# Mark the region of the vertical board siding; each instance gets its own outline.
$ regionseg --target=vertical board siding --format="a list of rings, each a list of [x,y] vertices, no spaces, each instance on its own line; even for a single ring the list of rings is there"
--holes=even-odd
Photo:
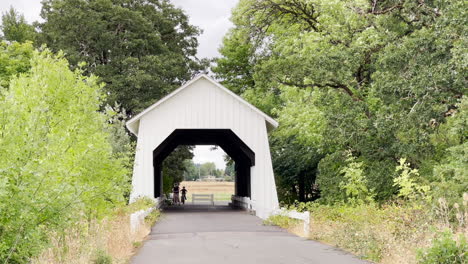
[[[272,166],[265,118],[227,92],[207,80],[202,78],[194,82],[174,96],[142,116],[139,122],[139,131],[132,184],[133,188],[131,198],[134,199],[139,196],[147,196],[154,197],[154,176],[152,156],[153,150],[172,133],[175,129],[182,128],[230,129],[246,144],[255,152],[255,166],[251,167],[251,194],[258,217],[266,218],[271,213],[278,208],[278,202]]]

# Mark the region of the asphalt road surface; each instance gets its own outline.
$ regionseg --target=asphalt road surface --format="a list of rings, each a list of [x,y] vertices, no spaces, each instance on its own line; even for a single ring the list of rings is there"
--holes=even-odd
[[[227,206],[186,205],[178,207],[170,207],[165,209],[161,220],[157,222],[143,246],[131,260],[133,264],[256,264],[358,264],[369,263],[359,259],[348,253],[327,245],[295,236],[278,227],[264,225],[261,219],[244,211],[232,209]]]

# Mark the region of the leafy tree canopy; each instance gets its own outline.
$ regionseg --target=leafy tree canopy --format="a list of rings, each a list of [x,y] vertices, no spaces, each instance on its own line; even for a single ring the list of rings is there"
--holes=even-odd
[[[167,0],[98,0],[94,1],[68,0],[45,0],[40,14],[45,21],[37,26],[40,28],[39,43],[44,43],[54,51],[63,50],[71,64],[75,66],[80,62],[86,62],[86,72],[98,75],[105,84],[108,96],[107,101],[112,105],[117,101],[131,115],[143,109],[156,101],[190,78],[194,72],[201,70],[200,62],[195,58],[198,43],[196,37],[200,34],[200,30],[188,23],[188,18],[181,9],[176,8]]]
[[[117,205],[125,203],[125,194],[129,191],[128,171],[128,160],[113,150],[111,130],[108,120],[113,117],[100,111],[104,95],[96,77],[84,77],[81,69],[69,70],[68,62],[63,58],[63,54],[54,55],[48,50],[31,52],[30,69],[16,77],[14,72],[7,90],[3,88],[0,103],[0,201],[0,259],[6,263],[28,263],[31,256],[39,253],[47,244],[47,239],[50,232],[57,232],[88,217],[101,217]],[[8,54],[8,48],[0,51]]]
[[[343,181],[346,156],[340,154],[350,150],[366,177],[367,188],[375,191],[375,200],[382,201],[395,196],[398,191],[393,182],[399,158],[406,158],[412,166],[420,169],[427,181],[431,178],[433,165],[442,157],[433,154],[437,147],[431,141],[431,135],[438,134],[438,129],[458,108],[457,104],[466,92],[467,31],[468,19],[466,1],[367,0],[332,1],[328,0],[241,0],[233,11],[232,20],[235,26],[225,38],[220,51],[222,55],[213,71],[231,89],[279,120],[282,127],[273,136],[272,144],[281,144],[275,154],[287,153],[289,149],[305,149],[302,159],[294,155],[286,155],[291,164],[296,160],[309,160],[310,153],[318,153],[321,158],[317,171],[309,176],[329,185],[320,187],[332,189],[323,192],[322,199],[329,201],[340,199],[339,190],[333,191],[336,185]],[[277,170],[283,166],[275,166],[279,179],[292,179],[289,170]],[[293,178],[300,179],[298,170]],[[295,144],[283,144],[292,140]],[[288,161],[280,159],[280,164]]]
[[[17,12],[14,8],[10,8],[10,10],[6,12],[2,15],[2,22],[0,28],[3,34],[2,39],[9,41],[24,42],[28,41],[32,41],[35,39],[36,33],[33,26],[27,23],[23,15]]]
[[[30,62],[33,52],[33,45],[29,42],[21,44],[16,42],[9,44],[3,41],[0,44],[0,87],[4,88],[8,88],[9,86],[10,79],[21,73],[27,72],[31,67]]]

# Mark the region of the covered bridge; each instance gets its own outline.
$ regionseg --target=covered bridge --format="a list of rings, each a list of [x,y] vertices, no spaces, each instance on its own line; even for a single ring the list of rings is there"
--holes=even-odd
[[[236,163],[235,193],[234,202],[240,205],[255,211],[257,216],[264,218],[268,217],[278,206],[278,201],[267,133],[279,125],[276,121],[217,82],[206,75],[199,75],[128,121],[127,126],[130,131],[138,137],[132,183],[131,201],[140,196],[158,198],[162,196],[162,161],[179,145],[219,145]]]

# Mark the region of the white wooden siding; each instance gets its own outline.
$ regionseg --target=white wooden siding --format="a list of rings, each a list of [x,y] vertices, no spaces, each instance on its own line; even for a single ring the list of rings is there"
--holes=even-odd
[[[208,77],[203,75],[190,82],[183,88],[174,93],[167,99],[162,100],[150,109],[146,110],[136,118],[129,121],[127,125],[138,137],[132,184],[133,188],[131,196],[132,200],[140,196],[154,197],[153,158],[152,151],[176,129],[230,129],[246,144],[255,152],[255,166],[251,167],[251,198],[258,216],[264,218],[268,217],[274,210],[278,209],[278,201],[272,166],[267,133],[267,122],[273,127],[277,125],[274,120],[262,113],[257,109],[241,100],[221,87]]]

